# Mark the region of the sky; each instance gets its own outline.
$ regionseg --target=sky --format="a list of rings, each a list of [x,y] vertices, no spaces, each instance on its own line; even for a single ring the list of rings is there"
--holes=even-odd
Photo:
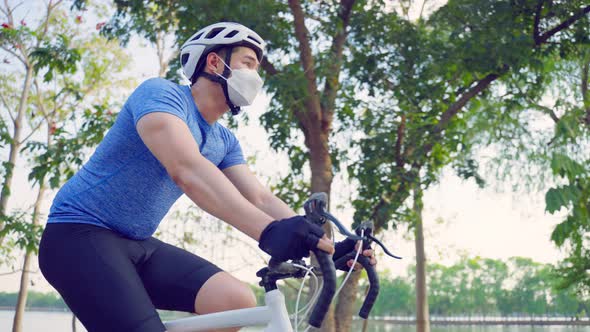
[[[464,255],[501,259],[517,256],[529,257],[538,262],[556,263],[563,255],[550,240],[551,231],[563,216],[544,213],[544,192],[516,193],[509,190],[498,191],[494,178],[485,178],[491,185],[483,189],[478,188],[472,180],[467,181],[460,179],[450,170],[444,170],[439,183],[428,189],[424,196],[424,223],[426,252],[428,261],[451,264]],[[257,120],[268,106],[270,96],[263,94],[257,98],[254,105],[246,109],[250,119],[249,124],[238,129],[236,135],[240,141],[246,157],[256,154],[258,161],[251,167],[262,178],[277,178],[277,173],[284,175],[288,172],[288,160],[284,154],[276,153],[269,148],[267,135]],[[408,266],[415,262],[414,237],[401,227],[398,231],[387,231],[383,236],[383,242],[396,254],[404,258],[400,261],[391,259],[378,252],[379,269],[388,271],[393,276],[407,274]],[[244,248],[237,245],[225,249],[220,257],[220,251],[210,248],[201,254],[246,281],[255,282],[254,272],[261,267],[263,255],[251,253],[252,264],[243,264],[243,255],[235,255]],[[135,50],[135,62],[129,72],[133,73],[139,83],[148,78],[156,76],[158,71],[155,50],[134,38],[129,49]],[[13,191],[8,208],[27,208],[36,196],[36,191],[30,189],[27,179],[28,170],[26,161],[21,158],[17,164]],[[351,225],[353,211],[348,203],[355,191],[354,187],[338,174],[332,188],[334,206],[340,205],[345,208],[331,211],[346,224]],[[0,270],[0,291],[18,291],[19,274],[1,275],[11,270],[3,266]],[[32,279],[34,285],[31,289],[39,291],[51,290],[34,263]],[[176,206],[181,209],[192,204],[185,196]],[[45,201],[45,214],[48,210],[54,193],[50,193]],[[257,246],[253,240],[240,236],[251,247]],[[0,156],[4,159],[7,153],[1,150]],[[91,25],[97,22],[87,22]]]

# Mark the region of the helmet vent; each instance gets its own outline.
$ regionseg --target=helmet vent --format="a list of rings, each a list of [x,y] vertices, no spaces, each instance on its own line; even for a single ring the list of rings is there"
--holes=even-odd
[[[248,35],[247,38],[252,40],[257,44],[261,44],[261,41],[255,38],[250,35]]]
[[[230,38],[234,36],[238,33],[238,30],[234,30],[230,32],[224,37],[226,38]]]
[[[224,27],[219,27],[211,30],[205,37],[205,39],[211,39],[217,36],[221,31],[225,29]]]
[[[197,35],[192,39],[190,40],[193,41],[198,40],[202,35],[204,33],[200,33]]]
[[[190,56],[190,53],[186,53],[184,54],[183,54],[181,58],[181,63],[183,67],[187,62]]]

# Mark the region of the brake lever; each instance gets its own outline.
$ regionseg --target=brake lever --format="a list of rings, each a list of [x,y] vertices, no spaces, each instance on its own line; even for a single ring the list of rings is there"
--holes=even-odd
[[[326,193],[319,192],[311,195],[309,199],[304,204],[304,209],[306,214],[306,218],[312,222],[320,226],[325,225],[326,220],[330,220],[337,228],[340,233],[350,239],[357,241],[361,240],[368,245],[371,241],[377,243],[384,251],[390,257],[397,259],[402,259],[402,258],[391,253],[385,246],[385,245],[378,240],[372,235],[373,223],[369,221],[362,224],[357,231],[356,235],[350,232],[345,226],[340,223],[340,221],[326,210],[328,198]],[[365,229],[364,236],[360,237],[360,228]]]
[[[402,259],[402,257],[394,255],[387,249],[383,243],[382,243],[377,239],[371,235],[368,235],[367,238],[368,238],[379,245],[384,251],[387,255],[393,258],[398,259]]]
[[[362,237],[354,234],[350,232],[332,215],[328,212],[324,210],[323,214],[326,218],[336,225],[336,226],[341,234],[346,236],[347,237],[352,240],[366,240]]]
[[[368,248],[372,242],[377,243],[384,251],[388,255],[393,258],[398,259],[402,259],[402,257],[397,256],[393,254],[387,249],[383,243],[373,236],[373,232],[374,224],[370,221],[366,221],[361,224],[355,231],[358,235],[364,234],[363,243],[363,250]]]

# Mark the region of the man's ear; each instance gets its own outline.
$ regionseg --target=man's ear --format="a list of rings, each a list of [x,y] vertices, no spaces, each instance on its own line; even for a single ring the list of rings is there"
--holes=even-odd
[[[219,68],[218,68],[220,65],[223,66],[223,64],[220,60],[220,57],[215,52],[211,52],[207,55],[205,68],[208,73],[213,73],[218,72]]]

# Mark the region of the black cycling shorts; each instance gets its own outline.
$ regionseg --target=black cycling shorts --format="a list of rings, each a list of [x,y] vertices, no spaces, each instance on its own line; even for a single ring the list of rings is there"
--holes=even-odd
[[[197,293],[203,284],[213,275],[223,270],[205,259],[151,237],[145,240],[134,240],[126,238],[111,230],[92,225],[76,223],[50,223],[45,228],[39,248],[39,266],[44,276],[61,295],[68,306],[89,332],[163,332],[165,328],[157,313],[156,309],[193,312]]]

